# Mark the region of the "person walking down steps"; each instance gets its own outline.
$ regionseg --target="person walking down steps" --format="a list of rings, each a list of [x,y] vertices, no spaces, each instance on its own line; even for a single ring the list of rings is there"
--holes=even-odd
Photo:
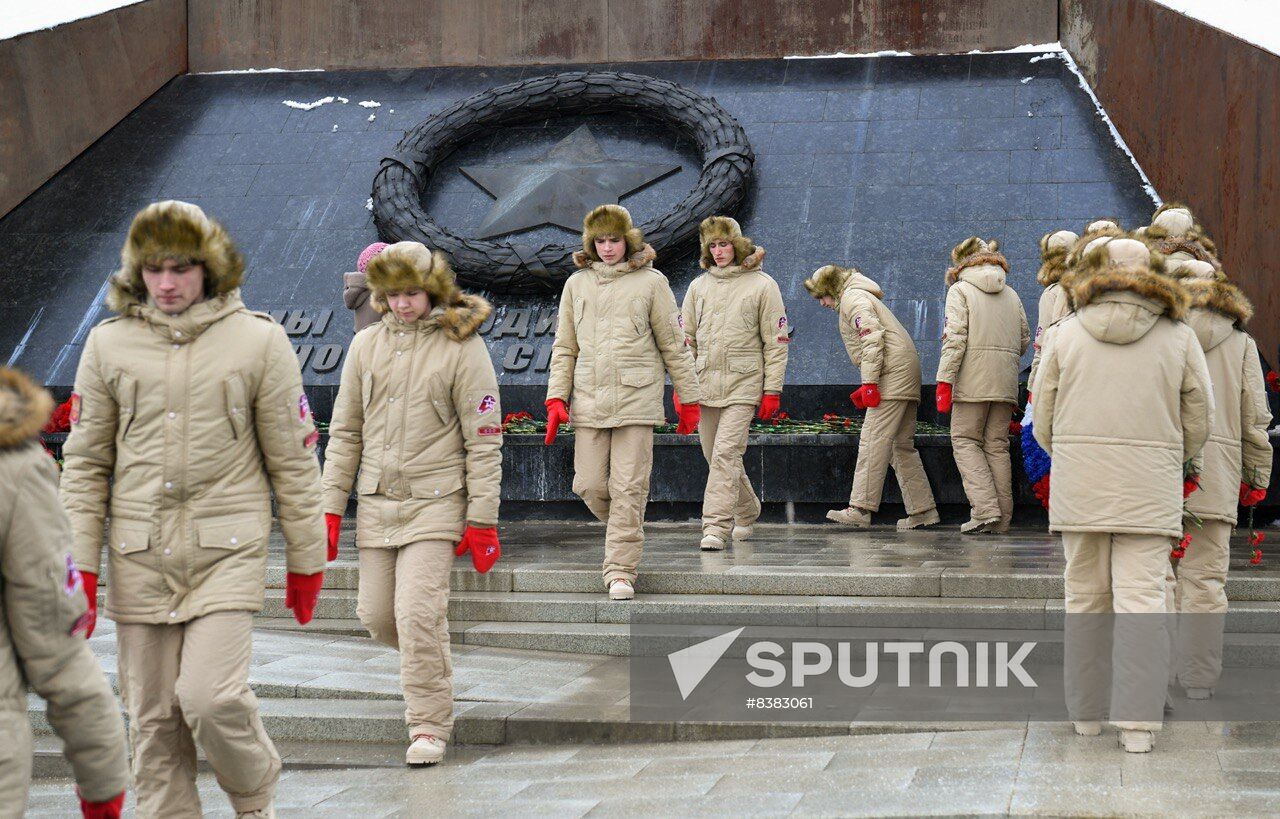
[[[684,298],[681,322],[686,343],[693,352],[702,396],[699,436],[708,471],[703,508],[701,550],[722,551],[731,537],[736,540],[748,538],[762,507],[746,474],[743,461],[753,417],[771,418],[778,412],[784,380],[790,336],[784,304],[777,282],[760,268],[766,251],[743,236],[739,224],[729,217],[712,216],[700,223],[701,265],[706,271],[692,282]]]
[[[883,292],[877,284],[856,269],[827,265],[817,270],[803,285],[824,307],[837,311],[839,332],[851,362],[860,369],[862,385],[850,397],[856,408],[867,410],[860,434],[854,478],[848,507],[827,512],[827,520],[857,528],[869,528],[873,511],[878,511],[889,465],[894,469],[908,515],[896,524],[901,531],[939,524],[935,500],[914,442],[921,385],[921,364],[910,335],[882,300]]]
[[[1005,283],[1008,266],[995,241],[971,237],[952,249],[953,266],[946,272],[947,293],[942,351],[937,372],[936,402],[939,413],[952,413],[951,436],[954,455],[971,508],[971,519],[960,527],[963,533],[1008,531],[1013,512],[1012,468],[1009,451],[1010,422],[1018,400],[1020,359],[1029,344],[1030,334],[1024,308],[1016,292]]]
[[[607,524],[603,577],[610,599],[631,600],[644,544],[643,521],[652,471],[654,427],[665,422],[663,407],[664,373],[669,373],[675,390],[685,401],[677,407],[680,434],[691,434],[699,425],[701,393],[690,348],[685,345],[676,301],[666,278],[652,266],[657,254],[633,225],[629,211],[618,205],[600,205],[584,217],[583,249],[573,255],[578,270],[567,280],[561,296],[545,404],[548,412],[547,446],[554,441],[560,425],[572,421],[575,435],[573,489],[597,519]]]

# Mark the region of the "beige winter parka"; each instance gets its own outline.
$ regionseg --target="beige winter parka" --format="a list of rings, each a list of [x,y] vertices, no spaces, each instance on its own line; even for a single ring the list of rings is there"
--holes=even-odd
[[[18,816],[23,810],[31,767],[31,738],[27,700],[28,688],[46,700],[48,720],[62,740],[80,792],[90,801],[106,801],[123,791],[130,783],[124,731],[117,702],[98,663],[77,626],[87,609],[82,582],[68,551],[73,536],[58,498],[56,465],[36,440],[53,404],[46,393],[16,371],[0,368],[0,484],[7,488],[0,502],[0,734],[5,740],[0,746],[0,814]]]
[[[937,374],[937,382],[952,384],[954,401],[1018,403],[1019,360],[1030,342],[1030,332],[1022,302],[1014,290],[1004,283],[1008,265],[1003,256],[983,246],[975,252],[962,256],[954,267],[948,270],[946,278],[949,288],[946,300],[943,342]]]
[[[1211,421],[1209,436],[1199,459],[1200,488],[1187,498],[1187,508],[1198,517],[1237,523],[1238,486],[1242,481],[1254,487],[1266,488],[1270,481],[1273,451],[1266,431],[1271,418],[1266,395],[1264,378],[1255,342],[1243,329],[1252,314],[1252,307],[1238,288],[1224,281],[1188,278],[1181,281],[1190,295],[1191,307],[1187,320],[1204,352],[1212,384],[1215,409]]]
[[[1034,384],[1041,357],[1043,335],[1048,328],[1067,315],[1072,310],[1061,280],[1067,269],[1065,259],[1078,236],[1069,230],[1061,230],[1045,235],[1040,242],[1042,263],[1036,279],[1044,288],[1038,303],[1038,322],[1033,341],[1033,357],[1027,380],[1028,390],[1034,393]]]
[[[485,528],[497,525],[502,469],[502,418],[496,374],[482,337],[475,333],[492,310],[489,304],[478,296],[464,295],[453,306],[436,308],[409,325],[390,313],[355,336],[349,349],[332,418],[323,474],[324,512],[343,515],[353,484],[357,492],[356,542],[359,547],[398,547],[424,540],[459,541],[468,522]]]
[[[569,278],[562,292],[548,383],[547,399],[561,399],[569,405],[572,424],[588,428],[613,428],[629,425],[657,425],[665,422],[663,403],[664,371],[670,373],[675,390],[684,403],[701,403],[702,397],[690,348],[685,345],[675,298],[665,277],[651,266],[657,254],[647,244],[624,261],[613,265],[590,259],[583,251],[573,255],[580,269]]]
[[[1034,436],[1053,459],[1053,482],[1049,506],[1051,531],[1124,532],[1181,536],[1184,464],[1199,453],[1208,436],[1213,399],[1205,357],[1193,330],[1182,321],[1188,304],[1185,290],[1164,275],[1162,261],[1137,240],[1117,239],[1088,254],[1083,263],[1091,268],[1070,281],[1077,312],[1057,323],[1048,334],[1034,398]]]
[[[766,251],[757,246],[741,263],[720,267],[714,265],[692,282],[684,298],[681,319],[685,339],[693,354],[704,406],[723,407],[738,404],[757,404],[764,392],[782,393],[790,339],[785,308],[777,282],[759,267]]]
[[[237,287],[243,267],[223,229],[190,204],[169,202],[150,206],[136,218],[122,254],[122,269],[112,277],[107,303],[118,315],[102,322],[88,335],[77,371],[71,433],[65,447],[61,494],[74,534],[73,554],[78,568],[98,575],[105,532],[110,573],[106,604],[108,617],[123,623],[180,623],[217,611],[262,608],[273,493],[285,541],[288,572],[310,575],[324,570],[327,540],[320,508],[320,473],[314,445],[317,437],[294,349],[283,329],[267,315],[246,310]],[[141,273],[144,261],[159,257],[203,260],[208,299],[172,316],[147,303]]]

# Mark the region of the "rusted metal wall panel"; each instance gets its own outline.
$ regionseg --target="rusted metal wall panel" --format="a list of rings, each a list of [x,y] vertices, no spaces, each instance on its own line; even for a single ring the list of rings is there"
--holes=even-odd
[[[0,165],[0,216],[4,215],[173,77],[186,71],[186,0],[149,0],[89,18],[0,41]]]
[[[920,54],[960,53],[975,49],[996,49],[1057,40],[1057,0],[679,0],[371,0],[359,3],[333,0],[189,0],[191,71],[277,66],[287,68],[384,68],[447,65],[507,65],[683,59],[764,58],[800,54],[905,50]]]
[[[1269,362],[1278,366],[1280,295],[1280,57],[1149,0],[1062,0],[1062,39],[1162,198],[1187,202],[1217,242],[1228,274],[1238,281],[1254,303],[1257,313],[1250,327]]]

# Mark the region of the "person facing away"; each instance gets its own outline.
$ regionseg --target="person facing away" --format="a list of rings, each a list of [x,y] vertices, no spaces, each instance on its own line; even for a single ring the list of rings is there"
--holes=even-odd
[[[386,243],[379,241],[368,245],[359,255],[355,271],[343,273],[343,299],[345,306],[353,312],[354,330],[357,334],[366,327],[378,321],[380,316],[370,299],[370,290],[367,284],[366,274],[368,263],[377,255],[390,246]]]
[[[453,691],[447,611],[453,557],[471,552],[475,568],[485,573],[501,555],[497,529],[502,471],[502,418],[496,374],[479,329],[493,309],[485,299],[459,291],[444,254],[416,242],[398,242],[371,260],[367,272],[373,308],[383,314],[380,321],[357,334],[347,354],[333,415],[323,477],[324,508],[332,553],[336,553],[341,522],[353,486],[357,493],[356,543],[360,569],[356,612],[374,639],[399,650],[409,741],[405,762],[413,767],[441,762],[453,727]]]
[[[722,551],[732,536],[735,540],[748,538],[762,508],[747,476],[743,462],[753,416],[768,420],[778,412],[785,374],[790,336],[785,308],[777,282],[760,268],[766,251],[744,236],[737,221],[725,216],[710,216],[700,224],[700,265],[707,271],[694,280],[685,295],[680,320],[686,343],[693,352],[702,395],[699,437],[709,469],[704,497],[701,550]]]
[[[1066,620],[1065,660],[1068,711],[1078,733],[1095,736],[1108,716],[1128,752],[1148,752],[1162,723],[1169,668],[1169,642],[1165,629],[1165,580],[1170,551],[1182,536],[1184,466],[1200,452],[1208,436],[1215,406],[1205,355],[1193,329],[1184,322],[1188,300],[1185,290],[1164,274],[1163,259],[1135,238],[1114,238],[1086,253],[1069,283],[1075,311],[1047,334],[1034,404],[1033,431],[1038,442],[1054,459],[1049,511],[1051,532],[1061,533],[1066,561],[1064,575]],[[1111,696],[1113,655],[1115,689]]]
[[[314,425],[295,352],[282,327],[267,315],[246,310],[238,290],[245,264],[224,228],[193,204],[167,200],[147,206],[133,220],[122,250],[121,269],[111,277],[107,306],[116,313],[90,331],[77,370],[61,491],[73,531],[73,555],[93,607],[105,536],[111,580],[106,597],[107,614],[117,623],[120,690],[129,716],[138,814],[149,817],[199,813],[194,748],[199,744],[239,816],[270,816],[281,761],[259,718],[257,699],[248,684],[253,614],[263,608],[273,497],[285,542],[286,602],[300,623],[309,622],[324,578],[325,548]]]
[[[971,509],[971,519],[960,527],[962,533],[1008,532],[1013,512],[1012,468],[1009,451],[1010,422],[1018,400],[1020,359],[1029,344],[1030,332],[1021,299],[1005,280],[1009,267],[995,240],[970,237],[951,250],[953,265],[946,273],[947,292],[942,350],[937,371],[937,410],[942,413],[952,413],[951,436],[954,456]]]
[[[652,467],[654,426],[665,422],[663,407],[664,373],[670,373],[675,391],[685,399],[678,407],[678,434],[692,434],[699,422],[701,393],[690,350],[685,344],[674,296],[666,278],[651,265],[657,256],[624,207],[610,204],[595,208],[584,218],[583,249],[573,255],[578,270],[567,280],[561,296],[547,389],[548,445],[555,439],[559,426],[572,420],[575,435],[573,489],[597,519],[607,524],[603,576],[611,600],[632,600],[644,542],[643,523]]]
[[[67,549],[72,539],[69,523],[57,496],[58,469],[39,443],[39,434],[53,407],[48,393],[19,371],[0,367],[0,486],[7,488],[0,496],[0,731],[9,743],[0,753],[0,816],[23,816],[32,772],[32,741],[27,702],[28,689],[46,700],[48,722],[62,741],[77,787],[83,816],[99,819],[119,818],[129,780],[127,749],[118,704],[96,658],[85,642],[93,617],[85,599],[82,576]]]
[[[921,385],[921,365],[910,335],[885,304],[880,286],[856,269],[826,264],[803,283],[807,291],[825,307],[838,312],[838,329],[851,362],[860,369],[862,386],[849,396],[856,408],[867,410],[859,437],[858,452],[849,504],[845,509],[828,511],[827,520],[859,529],[871,526],[871,514],[879,509],[888,467],[893,466],[908,515],[896,523],[899,531],[935,525],[940,521],[934,497],[914,442]]]

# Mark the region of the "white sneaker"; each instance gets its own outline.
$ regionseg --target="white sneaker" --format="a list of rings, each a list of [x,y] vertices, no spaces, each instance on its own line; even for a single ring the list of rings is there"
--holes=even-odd
[[[1102,731],[1102,722],[1098,721],[1077,721],[1072,723],[1076,735],[1086,737],[1092,737],[1099,736]]]
[[[1214,695],[1214,689],[1210,688],[1198,688],[1186,687],[1183,689],[1188,700],[1208,700]]]
[[[616,578],[608,585],[608,594],[611,600],[630,600],[634,598],[635,591],[632,583],[625,579],[621,578]]]
[[[709,552],[718,551],[723,551],[726,547],[725,541],[719,536],[708,534],[701,539],[700,546],[700,550]]]
[[[1119,742],[1127,753],[1147,753],[1152,751],[1154,744],[1154,732],[1143,730],[1127,730],[1120,731]]]
[[[236,813],[236,819],[276,819],[276,815],[273,805],[268,805],[266,808],[250,811]]]
[[[753,525],[749,524],[743,525],[736,523],[732,530],[731,536],[733,540],[744,540],[750,538],[753,533]]]
[[[418,767],[437,764],[442,761],[445,754],[446,742],[431,735],[421,735],[414,738],[406,753],[406,764],[412,767]]]

